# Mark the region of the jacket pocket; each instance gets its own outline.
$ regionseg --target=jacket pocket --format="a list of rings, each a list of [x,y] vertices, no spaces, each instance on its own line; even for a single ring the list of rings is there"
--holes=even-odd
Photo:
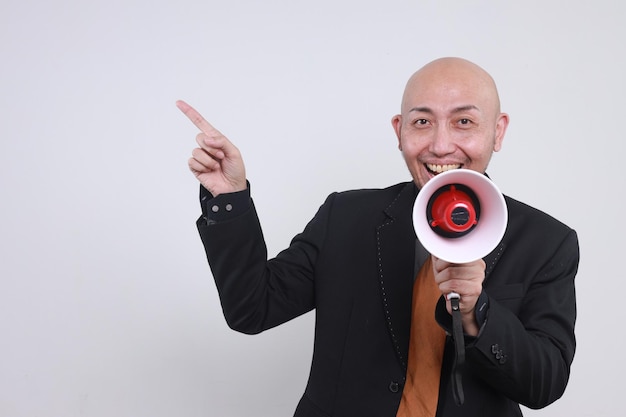
[[[492,298],[500,301],[518,298],[522,297],[524,292],[523,289],[523,284],[517,283],[518,284],[513,284],[494,287],[485,289],[488,295]]]
[[[490,288],[486,288],[485,290],[489,297],[509,310],[516,314],[518,313],[521,306],[524,295],[524,286],[520,282],[515,284],[505,285],[501,285]]]

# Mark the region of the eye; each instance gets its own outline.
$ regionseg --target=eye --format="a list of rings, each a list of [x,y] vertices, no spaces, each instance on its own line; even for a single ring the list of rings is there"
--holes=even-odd
[[[474,124],[473,120],[472,120],[468,118],[459,118],[457,122],[457,126],[464,129],[471,128]]]
[[[415,125],[423,125],[421,126],[428,124],[428,120],[426,119],[420,118],[422,119],[416,119],[414,122]]]

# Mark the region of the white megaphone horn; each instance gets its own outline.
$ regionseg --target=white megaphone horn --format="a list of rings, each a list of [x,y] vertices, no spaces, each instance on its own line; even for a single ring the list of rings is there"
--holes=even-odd
[[[418,239],[427,251],[437,257],[451,263],[466,263],[481,259],[495,249],[505,233],[508,219],[508,213],[504,197],[494,183],[484,175],[468,169],[455,169],[439,174],[427,182],[419,192],[413,207],[413,224]]]

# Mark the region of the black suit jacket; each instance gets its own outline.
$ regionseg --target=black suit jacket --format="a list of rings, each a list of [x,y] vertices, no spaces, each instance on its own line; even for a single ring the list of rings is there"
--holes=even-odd
[[[229,220],[208,225],[205,218],[198,219],[198,227],[218,290],[227,324],[237,331],[254,334],[276,326],[313,309],[316,315],[314,351],[308,384],[296,411],[295,416],[392,417],[396,414],[406,373],[416,238],[411,219],[412,208],[417,192],[413,183],[401,183],[385,189],[349,191],[330,195],[303,231],[294,238],[288,248],[269,261],[261,228],[253,205],[244,213]],[[465,404],[459,407],[454,403],[450,385],[450,371],[455,348],[449,339],[446,343],[437,416],[521,416],[519,404],[534,408],[544,407],[560,397],[566,386],[575,349],[574,325],[576,314],[574,279],[578,265],[578,241],[575,231],[542,212],[506,197],[509,214],[507,230],[500,244],[485,260],[487,266],[484,290],[490,300],[487,318],[477,338],[467,338],[466,363],[464,374]],[[436,315],[444,327],[449,319],[442,299]]]

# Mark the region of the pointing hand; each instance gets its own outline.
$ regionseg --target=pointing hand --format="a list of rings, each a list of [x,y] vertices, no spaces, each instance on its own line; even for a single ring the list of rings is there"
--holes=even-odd
[[[205,188],[215,197],[220,194],[241,191],[247,188],[245,168],[240,152],[226,137],[202,117],[195,109],[185,102],[178,100],[176,105],[191,121],[194,125],[200,129],[200,133],[196,136],[196,141],[199,147],[192,150],[192,156],[188,161],[188,165],[191,171]]]

